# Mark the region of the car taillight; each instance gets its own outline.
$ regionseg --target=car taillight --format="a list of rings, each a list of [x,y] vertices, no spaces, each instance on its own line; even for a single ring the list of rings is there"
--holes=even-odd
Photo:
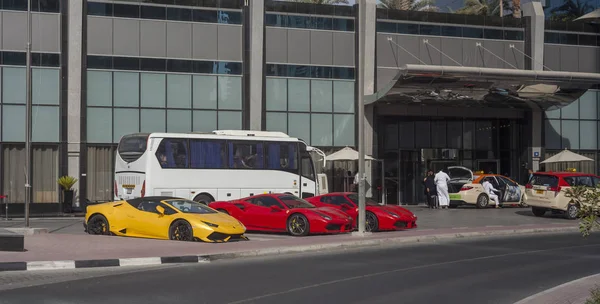
[[[473,189],[473,187],[469,186],[464,186],[459,190],[462,191],[467,191]]]
[[[141,197],[145,197],[145,181],[144,181],[142,186],[141,193]]]
[[[116,180],[114,182],[114,193],[115,197],[118,197],[118,188]]]
[[[528,183],[528,184],[525,185],[525,188],[527,189],[531,189],[534,187],[532,185]]]
[[[560,186],[557,186],[553,187],[549,187],[549,191],[561,192],[559,191],[561,191],[561,187]]]

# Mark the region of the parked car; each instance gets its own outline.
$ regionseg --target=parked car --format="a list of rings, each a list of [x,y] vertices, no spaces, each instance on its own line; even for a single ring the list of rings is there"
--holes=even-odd
[[[500,205],[509,204],[518,204],[522,207],[526,207],[524,198],[525,194],[525,186],[521,185],[509,178],[505,176],[494,174],[485,174],[482,172],[476,172],[479,174],[474,174],[473,171],[465,167],[457,166],[453,166],[448,168],[450,178],[449,187],[450,205],[451,209],[461,205],[474,205],[478,208],[485,208],[489,206],[490,200],[482,185],[485,177],[491,177],[491,181],[492,185],[495,189],[500,190],[500,194],[498,194]]]
[[[151,196],[92,205],[88,206],[83,227],[87,233],[99,235],[111,235],[187,241],[222,242],[248,239],[244,235],[246,229],[243,224],[234,218],[210,208],[205,205],[189,200],[180,198]]]
[[[411,229],[417,227],[417,217],[409,210],[400,206],[394,205],[382,205],[367,197],[366,204],[366,231],[379,231],[394,230]],[[353,220],[353,227],[357,228],[358,208],[358,194],[350,192],[337,192],[309,198],[306,200],[315,205],[314,206],[335,208],[344,212],[351,216]]]
[[[305,236],[311,234],[328,234],[348,232],[352,230],[352,218],[348,215],[334,208],[317,207],[302,199],[290,194],[262,194],[241,199],[224,202],[213,202],[208,205],[217,210],[230,215],[242,222],[248,229],[253,231],[286,232],[294,236]]]
[[[533,175],[526,187],[526,203],[532,207],[532,211],[534,215],[540,217],[545,215],[548,210],[554,213],[562,213],[568,219],[575,219],[578,217],[579,207],[577,204],[570,203],[571,199],[565,196],[566,190],[574,186],[578,186],[597,187],[600,183],[600,177],[590,174],[571,172],[538,172]]]

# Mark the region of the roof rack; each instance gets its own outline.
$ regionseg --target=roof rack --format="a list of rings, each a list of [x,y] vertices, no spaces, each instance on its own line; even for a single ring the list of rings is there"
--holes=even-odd
[[[242,130],[215,130],[211,133],[218,135],[241,136],[245,136],[268,137],[279,137],[290,138],[290,136],[282,132],[268,131],[262,131]]]

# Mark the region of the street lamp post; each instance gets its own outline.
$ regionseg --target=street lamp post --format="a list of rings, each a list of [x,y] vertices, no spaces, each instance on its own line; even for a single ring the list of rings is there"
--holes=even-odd
[[[31,65],[31,45],[32,37],[31,14],[31,0],[28,0],[27,9],[27,33],[26,56],[26,133],[25,152],[26,156],[25,179],[25,221],[26,227],[30,226],[29,220],[30,206],[32,195],[31,187],[32,169],[32,149],[31,145],[32,129],[32,88]]]
[[[365,195],[365,158],[364,135],[364,97],[365,75],[365,52],[366,16],[367,10],[366,6],[367,0],[358,0],[359,5],[358,24],[359,33],[358,38],[359,47],[358,54],[358,88],[357,92],[358,96],[358,151],[359,154],[358,161],[359,188],[358,186],[358,203],[359,207],[358,220],[358,234],[365,234],[366,215],[365,204],[366,200]]]

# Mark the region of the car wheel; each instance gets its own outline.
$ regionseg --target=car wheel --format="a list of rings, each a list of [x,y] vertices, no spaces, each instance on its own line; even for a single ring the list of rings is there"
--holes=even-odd
[[[565,213],[565,216],[566,218],[571,220],[579,218],[578,217],[579,211],[579,207],[575,204],[569,204]]]
[[[217,209],[217,211],[218,211],[225,214],[229,215],[229,213],[224,209]]]
[[[87,230],[88,234],[97,235],[111,235],[110,231],[110,227],[108,221],[105,216],[98,214],[93,216],[88,220],[87,226]]]
[[[487,195],[483,194],[481,194],[477,199],[476,207],[479,208],[484,208],[488,207],[489,201],[489,199]]]
[[[523,208],[529,207],[528,206],[524,201],[524,194],[521,198],[521,200],[519,206]]]
[[[546,210],[541,208],[532,207],[532,212],[535,216],[540,217],[544,216],[546,212]]]
[[[378,220],[375,214],[371,212],[367,212],[366,215],[365,220],[365,227],[367,232],[374,232],[379,230],[378,224]]]
[[[296,213],[289,217],[287,225],[289,233],[294,236],[305,236],[309,234],[310,229],[310,225],[308,220],[304,215]]]
[[[171,240],[184,241],[192,241],[193,239],[193,231],[191,226],[187,221],[183,220],[177,220],[170,226],[169,233],[169,239]]]
[[[210,203],[214,202],[214,200],[210,195],[204,194],[199,194],[193,199],[194,201],[202,204],[207,205]]]

